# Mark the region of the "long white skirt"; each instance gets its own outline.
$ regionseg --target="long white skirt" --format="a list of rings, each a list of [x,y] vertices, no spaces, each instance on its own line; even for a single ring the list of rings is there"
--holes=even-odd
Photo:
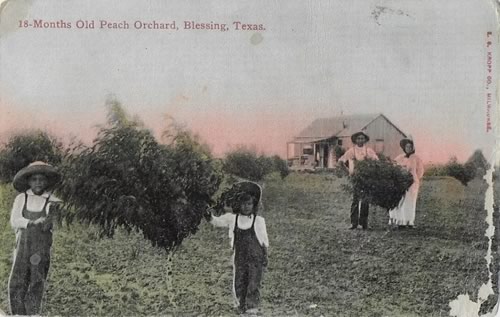
[[[419,188],[419,182],[414,182],[404,195],[397,207],[389,211],[390,221],[389,219],[389,224],[396,225],[407,225],[414,226],[415,217],[416,205]]]

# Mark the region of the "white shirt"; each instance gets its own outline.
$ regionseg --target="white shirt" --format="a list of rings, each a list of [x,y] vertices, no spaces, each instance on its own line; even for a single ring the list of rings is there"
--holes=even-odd
[[[22,213],[25,201],[25,193],[21,193],[15,198],[11,212],[11,216],[10,221],[12,228],[16,230],[19,229],[27,228],[29,220],[23,217]],[[30,188],[26,193],[28,194],[27,205],[27,209],[32,212],[41,212],[45,203],[51,192],[45,192],[40,195],[35,195]],[[49,213],[50,206],[50,202],[61,202],[61,200],[51,194],[47,208],[47,213]]]
[[[230,245],[233,247],[234,241],[234,227],[236,218],[236,214],[227,213],[219,217],[212,217],[211,224],[218,227],[227,227],[229,230]],[[269,242],[267,234],[266,226],[264,218],[260,216],[256,216],[254,227],[257,239],[261,245],[265,247],[269,247]],[[238,228],[244,230],[251,228],[253,220],[254,215],[248,216],[239,215],[238,220]]]
[[[361,147],[355,145],[344,153],[344,155],[339,158],[339,162],[344,162],[349,161],[349,173],[352,175],[354,171],[354,161],[361,161],[367,159],[379,160],[377,155],[373,150],[365,145]]]

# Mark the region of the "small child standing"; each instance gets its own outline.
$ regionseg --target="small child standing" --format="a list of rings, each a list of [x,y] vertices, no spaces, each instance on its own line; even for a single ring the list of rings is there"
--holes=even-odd
[[[16,242],[12,270],[10,275],[8,289],[10,310],[13,315],[40,315],[44,288],[50,264],[50,250],[52,243],[52,216],[49,212],[51,204],[61,201],[52,195],[50,190],[60,180],[60,175],[54,167],[43,162],[34,162],[19,171],[15,176],[13,182],[14,188],[21,193],[16,197],[12,208],[10,222],[16,233]]]
[[[233,259],[233,293],[235,300],[236,306],[238,306],[241,313],[256,314],[260,303],[260,293],[259,289],[263,274],[264,268],[268,265],[267,249],[269,245],[265,221],[263,217],[257,215],[260,203],[262,192],[261,188],[258,184],[251,182],[241,182],[234,185],[231,190],[235,193],[231,206],[234,213],[227,213],[219,217],[214,217],[211,212],[207,212],[206,219],[215,226],[229,228],[229,234],[231,246],[234,250]]]

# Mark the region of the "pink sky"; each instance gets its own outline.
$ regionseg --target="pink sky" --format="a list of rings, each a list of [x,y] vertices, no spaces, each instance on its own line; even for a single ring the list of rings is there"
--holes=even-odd
[[[210,112],[200,112],[192,114],[190,118],[184,118],[179,121],[196,133],[209,145],[215,155],[221,157],[228,151],[239,145],[250,146],[265,154],[271,155],[277,154],[284,158],[286,157],[286,142],[291,140],[293,136],[310,123],[315,118],[309,113],[278,113],[270,110],[257,113],[246,113],[239,115]],[[0,102],[0,112],[4,115],[0,116],[0,141],[4,141],[13,133],[27,129],[43,129],[67,141],[74,137],[89,143],[96,134],[96,124],[103,124],[106,120],[104,111],[89,112],[72,115],[63,114],[59,116],[42,112],[22,112],[13,107],[9,107]],[[460,143],[441,140],[425,133],[416,131],[413,135],[419,155],[427,162],[445,162],[452,156],[456,156],[461,160],[465,160],[475,149],[473,145]],[[162,113],[143,112],[139,115],[145,123],[151,129],[159,136],[167,121]]]

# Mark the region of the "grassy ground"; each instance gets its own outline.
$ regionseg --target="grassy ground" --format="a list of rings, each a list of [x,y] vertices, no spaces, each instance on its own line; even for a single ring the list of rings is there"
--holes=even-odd
[[[329,175],[310,175],[292,174],[283,181],[276,179],[266,181],[264,192],[265,216],[270,238],[270,264],[265,276],[262,291],[264,316],[448,316],[448,303],[459,295],[467,293],[476,301],[478,288],[489,279],[485,260],[487,241],[485,237],[484,183],[476,180],[466,188],[452,178],[424,180],[418,204],[416,230],[387,231],[387,212],[373,207],[370,211],[370,231],[348,230],[350,197],[341,190],[342,181]],[[173,288],[168,287],[166,254],[153,248],[138,235],[119,232],[114,239],[100,239],[95,229],[79,226],[59,228],[55,236],[52,264],[46,298],[44,314],[55,315],[129,316],[136,315],[190,315],[229,316],[236,314],[232,306],[231,287],[232,272],[227,231],[204,223],[197,234],[188,239],[174,255],[172,280]],[[11,261],[13,234],[8,224],[8,214],[13,197],[12,192],[1,186],[0,200],[0,308],[7,309],[7,282]],[[482,311],[492,307],[496,299],[491,296]],[[169,295],[173,297],[174,303],[170,302]]]

